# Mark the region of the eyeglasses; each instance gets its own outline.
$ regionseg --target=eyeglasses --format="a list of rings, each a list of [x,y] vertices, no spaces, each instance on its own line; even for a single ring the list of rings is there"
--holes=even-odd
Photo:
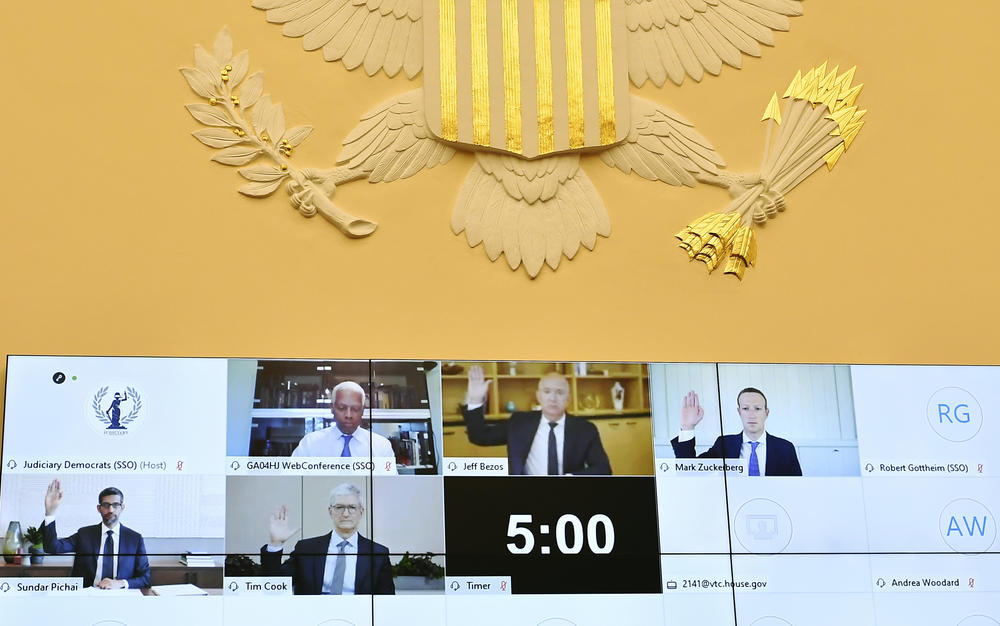
[[[98,506],[103,510],[119,510],[122,508],[123,504],[119,502],[105,503],[107,502],[101,502]]]
[[[337,515],[343,515],[345,512],[351,515],[357,514],[361,509],[361,507],[356,505],[333,505],[330,507]]]

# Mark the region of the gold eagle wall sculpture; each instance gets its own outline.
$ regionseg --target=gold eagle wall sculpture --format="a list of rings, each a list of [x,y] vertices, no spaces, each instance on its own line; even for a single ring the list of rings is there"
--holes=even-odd
[[[791,17],[802,15],[801,0],[253,0],[269,22],[283,24],[284,36],[302,38],[302,47],[353,69],[414,79],[421,72],[423,84],[371,108],[346,138],[334,168],[303,168],[291,161],[294,148],[308,137],[312,126],[286,127],[283,109],[264,94],[262,73],[249,74],[248,52],[235,53],[228,30],[221,30],[211,51],[195,46],[195,67],[181,70],[192,89],[205,100],[186,107],[205,128],[193,134],[201,142],[218,150],[212,160],[237,167],[247,182],[238,191],[254,198],[270,195],[284,184],[293,206],[305,216],[322,215],[350,237],[370,236],[377,224],[344,211],[331,201],[337,187],[351,181],[390,182],[448,162],[457,150],[473,151],[476,161],[455,202],[450,227],[473,247],[482,245],[491,262],[503,255],[512,270],[522,266],[535,278],[544,264],[555,270],[564,256],[571,260],[582,246],[593,251],[598,236],[610,236],[611,222],[602,200],[579,163],[581,152],[597,153],[606,165],[675,186],[705,183],[727,188],[733,200],[724,210],[697,219],[675,235],[691,258],[740,278],[755,261],[757,244],[753,228],[785,209],[785,194],[826,163],[831,169],[857,135],[865,112],[855,104],[862,86],[853,84],[854,71],[823,65],[798,73],[784,93],[783,111],[776,92],[765,112],[767,135],[761,172],[748,176],[724,172],[724,160],[690,122],[669,108],[630,94],[629,84],[695,81],[742,63],[742,55],[762,56],[762,45],[774,45],[773,32],[789,30]]]

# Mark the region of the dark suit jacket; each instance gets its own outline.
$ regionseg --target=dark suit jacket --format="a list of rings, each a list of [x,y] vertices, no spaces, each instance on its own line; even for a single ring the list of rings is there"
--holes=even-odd
[[[105,539],[103,535],[103,525],[99,524],[81,528],[70,537],[58,539],[54,522],[48,525],[43,522],[41,529],[43,533],[43,546],[46,553],[55,554],[71,552],[75,553],[71,576],[82,577],[84,587],[91,587],[97,574],[97,556],[102,553]],[[120,534],[116,577],[127,581],[129,588],[141,588],[150,586],[150,568],[142,535],[120,524],[119,528]]]
[[[266,575],[292,576],[294,595],[318,595],[322,593],[325,566],[332,532],[322,536],[309,538],[298,541],[286,562],[281,564],[282,552],[272,552],[267,550],[267,546],[262,546],[260,554],[263,571]],[[364,537],[359,534],[358,549],[355,574],[355,595],[373,594],[390,595],[395,593],[391,566],[388,556],[389,552],[387,548]]]
[[[764,476],[803,476],[797,457],[794,445],[788,440],[767,433],[766,438],[767,453]],[[739,458],[743,443],[743,435],[739,434],[720,436],[710,449],[698,456],[698,458]],[[695,439],[680,443],[676,436],[671,442],[676,458],[695,458]]]
[[[478,445],[508,445],[509,473],[513,475],[523,475],[528,454],[542,416],[541,411],[514,412],[508,420],[485,423],[483,406],[472,410],[463,407],[463,415],[471,442]],[[567,474],[611,475],[612,471],[608,458],[602,446],[597,428],[586,419],[571,416],[567,413],[566,418],[563,456],[563,472]]]

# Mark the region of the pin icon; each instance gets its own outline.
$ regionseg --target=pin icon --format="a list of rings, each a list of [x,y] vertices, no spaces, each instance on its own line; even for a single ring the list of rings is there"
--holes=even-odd
[[[984,465],[982,464],[978,464],[978,473],[983,473]]]
[[[970,578],[969,581],[968,586],[969,584],[969,588],[974,588],[974,578]]]

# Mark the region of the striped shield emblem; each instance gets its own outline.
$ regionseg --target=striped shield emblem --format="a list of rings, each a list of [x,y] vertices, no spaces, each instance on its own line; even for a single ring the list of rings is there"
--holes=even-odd
[[[526,159],[563,151],[609,145],[624,139],[629,129],[629,106],[626,29],[623,0],[424,0],[424,86],[426,115],[430,131],[444,140],[508,152]]]

